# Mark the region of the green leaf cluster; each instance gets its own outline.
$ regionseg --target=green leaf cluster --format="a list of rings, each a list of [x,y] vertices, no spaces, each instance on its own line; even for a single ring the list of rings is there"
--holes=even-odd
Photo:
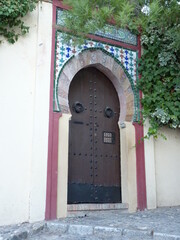
[[[141,74],[141,78],[138,83],[139,89],[143,92],[144,96],[142,100],[143,110],[143,115],[145,119],[148,118],[150,122],[150,126],[149,131],[146,137],[150,137],[152,135],[156,138],[158,137],[159,131],[158,131],[161,126],[168,126],[171,128],[180,128],[180,8],[176,1],[167,1],[167,3],[159,4],[158,8],[157,21],[152,21],[152,19],[148,19],[148,23],[145,30],[143,31],[142,40],[142,44],[144,49],[142,57],[139,62],[139,73]]]
[[[71,9],[69,13],[65,12],[65,23],[67,28],[71,30],[72,33],[78,35],[80,32],[81,37],[85,37],[89,32],[94,33],[99,29],[103,30],[108,21],[111,22],[115,21],[117,27],[121,26],[122,27],[127,27],[135,30],[138,28],[134,25],[139,25],[137,16],[142,12],[140,10],[143,5],[142,5],[141,1],[136,2],[131,0],[100,0],[64,0],[63,2],[68,5],[72,7],[72,11]]]
[[[171,128],[180,128],[180,3],[176,0],[146,0],[148,1],[140,0],[77,0],[64,0],[64,3],[70,5],[72,9],[64,14],[66,28],[71,30],[73,36],[78,36],[79,42],[86,37],[88,33],[94,33],[99,29],[103,30],[108,22],[114,21],[116,27],[126,28],[136,34],[140,34],[141,36],[143,51],[143,55],[139,62],[139,73],[142,77],[138,82],[138,88],[142,91],[143,95],[142,104],[143,122],[148,118],[150,123],[150,127],[146,138],[153,136],[157,138],[161,126],[168,126]],[[72,37],[74,41],[77,41],[77,37]]]
[[[18,40],[19,35],[24,35],[29,31],[29,27],[25,25],[23,20],[22,18],[27,15],[27,13],[32,11],[34,10],[36,6],[37,0],[0,0],[0,36],[2,36],[7,39],[8,42],[13,43]]]

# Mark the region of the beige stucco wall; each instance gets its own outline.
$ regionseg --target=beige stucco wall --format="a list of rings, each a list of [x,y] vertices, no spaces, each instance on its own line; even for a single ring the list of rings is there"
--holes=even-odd
[[[157,200],[157,206],[173,206],[180,205],[180,129],[176,130],[169,129],[164,127],[163,132],[167,138],[167,141],[160,139],[157,141],[155,141],[155,156],[156,164],[155,162],[156,170],[156,178]]]
[[[145,156],[145,164],[146,180],[146,184],[147,202],[147,207],[148,209],[152,209],[156,208],[157,204],[156,187],[156,178],[155,159],[154,144],[154,140],[155,139],[151,138],[148,140],[144,140]],[[146,135],[148,131],[149,126],[149,122],[147,120],[144,126],[144,134]]]
[[[121,179],[122,203],[128,203],[129,208],[129,212],[135,212],[137,209],[137,187],[136,166],[136,158],[135,137],[135,129],[131,122],[125,122],[125,128],[120,128],[120,138],[121,144],[120,142],[121,158]]]
[[[67,197],[68,177],[68,161],[69,141],[69,121],[71,117],[71,114],[63,114],[61,118],[60,116],[59,123],[59,130],[58,155],[58,177],[57,204],[57,218],[64,217],[68,216],[67,215]]]
[[[145,140],[145,150],[146,172],[147,196],[148,208],[154,208],[164,206],[173,206],[180,205],[180,145],[180,129],[175,130],[167,128],[163,128],[162,133],[167,137],[167,141],[159,137],[157,141],[152,139],[148,140]],[[147,132],[148,125],[145,126],[145,132]]]
[[[17,43],[11,45],[4,41],[0,46],[0,107],[1,111],[0,126],[0,225],[11,224],[32,220],[32,221],[44,219],[45,207],[46,183],[47,160],[48,124],[49,102],[50,66],[51,52],[51,41],[52,5],[49,3],[40,3],[34,12],[25,17],[25,21],[30,28],[30,33],[24,37],[20,37]]]

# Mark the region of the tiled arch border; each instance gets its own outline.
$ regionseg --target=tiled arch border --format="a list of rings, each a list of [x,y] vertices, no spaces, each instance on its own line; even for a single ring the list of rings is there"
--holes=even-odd
[[[52,23],[53,21],[52,28],[52,42],[51,65],[50,97],[49,118],[49,126],[48,147],[48,151],[47,174],[47,179],[46,200],[45,219],[48,220],[57,218],[57,182],[58,160],[58,145],[59,119],[62,115],[62,112],[53,112],[53,100],[54,78],[54,67],[55,59],[54,61],[55,47],[55,39],[56,31],[55,27],[56,21],[56,11],[57,7],[68,10],[68,7],[63,5],[61,0],[53,0],[53,16]],[[139,210],[143,210],[147,208],[146,191],[145,170],[144,147],[144,143],[143,141],[139,143],[139,141],[144,135],[143,126],[138,124],[139,123],[135,122],[133,124],[135,128],[135,132],[136,140],[135,138],[136,146],[136,164],[137,186],[137,207]],[[123,47],[127,47],[134,50],[138,50],[138,58],[142,57],[141,56],[141,47],[140,36],[138,36],[138,46],[136,47],[127,44],[121,43],[116,43]],[[95,40],[100,40],[104,42],[104,38],[94,37]],[[109,43],[114,44],[114,41],[108,40]],[[142,98],[142,94],[140,91],[140,98]]]
[[[104,66],[104,69],[98,69],[102,71],[107,68],[107,70],[104,75],[108,75],[108,71],[115,75],[111,77],[108,76],[115,86],[116,89],[122,88],[124,94],[124,98],[119,97],[120,103],[122,98],[124,105],[129,104],[129,101],[132,101],[133,103],[133,114],[131,113],[132,109],[127,109],[128,113],[124,108],[127,106],[121,106],[121,110],[124,116],[120,115],[120,121],[122,124],[125,120],[128,121],[133,121],[135,122],[139,120],[139,95],[136,87],[133,80],[130,75],[120,61],[114,57],[105,50],[100,48],[88,48],[83,50],[75,56],[73,56],[64,64],[59,73],[58,76],[55,88],[57,99],[57,103],[59,110],[63,113],[59,99],[59,89],[62,85],[60,80],[62,73],[66,76],[69,84],[66,90],[66,94],[68,93],[70,83],[74,75],[80,70],[85,67],[92,66],[98,67],[98,65]],[[71,77],[68,76],[66,68],[71,62],[73,66],[71,70]],[[104,54],[106,57],[106,62],[102,63],[101,58]],[[92,60],[93,54],[97,55],[96,59]],[[73,67],[78,65],[76,63],[81,61],[83,62],[77,67]],[[67,103],[67,109],[66,113],[69,113],[69,107]],[[130,118],[126,119],[126,113],[129,117]],[[112,78],[117,80],[113,82]],[[126,102],[127,97],[130,100]],[[81,60],[87,59],[85,62]],[[118,65],[114,66],[115,62]],[[66,95],[67,99],[69,97]],[[68,102],[68,99],[65,100]],[[87,53],[86,55],[83,53]]]

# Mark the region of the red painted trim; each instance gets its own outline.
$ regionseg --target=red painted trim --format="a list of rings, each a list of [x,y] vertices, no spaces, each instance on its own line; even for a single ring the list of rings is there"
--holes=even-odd
[[[49,137],[48,156],[48,162],[47,181],[47,185],[46,204],[46,211],[45,218],[46,220],[55,219],[57,218],[57,180],[58,174],[57,176],[58,164],[58,146],[59,126],[59,119],[62,115],[59,113],[50,114],[51,117],[49,125]]]
[[[148,207],[147,206],[146,187],[145,166],[145,162],[144,147],[144,141],[141,141],[142,138],[143,140],[144,135],[144,131],[143,126],[142,124],[134,123],[133,124],[135,128],[136,144],[136,165],[137,183],[137,206],[139,210],[143,210]],[[140,36],[138,36],[138,50],[139,48],[138,54],[138,58],[141,58],[141,45]],[[142,92],[140,92],[140,100],[142,97]],[[140,110],[141,108],[141,102],[140,104]]]
[[[136,165],[137,183],[137,207],[139,210],[143,210],[147,208],[146,189],[145,169],[145,165],[144,150],[144,141],[141,141],[141,137],[142,139],[144,135],[143,126],[137,123],[133,123],[133,124],[135,128],[136,147]]]
[[[53,5],[60,8],[67,10],[71,9],[70,8],[69,6],[63,4],[63,0],[53,0]]]
[[[118,41],[112,39],[104,38],[102,37],[89,34],[88,33],[87,37],[93,40],[102,42],[107,43],[112,45],[121,46],[119,47],[130,49],[136,51],[138,50],[138,46],[132,45]]]
[[[54,219],[57,218],[57,189],[58,171],[58,146],[59,128],[59,119],[61,115],[60,113],[53,113],[53,118],[54,116],[53,123],[53,133],[52,150],[52,159],[51,164],[52,162],[51,171],[51,183],[52,181],[51,190],[51,198],[50,215],[50,219]]]
[[[45,219],[47,220],[56,218],[57,198],[57,167],[58,155],[57,157],[58,151],[58,129],[59,125],[57,120],[62,115],[59,113],[53,113],[53,96],[54,74],[54,65],[55,43],[55,30],[56,29],[52,28],[52,42],[51,63],[51,74],[50,89],[50,93],[49,122],[49,126],[48,147],[48,154],[47,175],[47,180],[46,201],[46,206]],[[56,20],[56,6],[53,6],[53,22],[57,21]]]

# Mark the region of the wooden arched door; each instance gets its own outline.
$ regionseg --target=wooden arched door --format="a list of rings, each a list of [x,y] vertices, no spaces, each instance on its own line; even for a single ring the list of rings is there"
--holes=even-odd
[[[72,115],[69,128],[69,153],[68,176],[68,204],[79,203],[110,203],[121,202],[120,163],[120,140],[118,124],[120,108],[118,96],[116,91],[112,83],[105,75],[95,68],[89,67],[90,68],[83,69],[76,74],[71,83],[69,93],[69,104]]]

